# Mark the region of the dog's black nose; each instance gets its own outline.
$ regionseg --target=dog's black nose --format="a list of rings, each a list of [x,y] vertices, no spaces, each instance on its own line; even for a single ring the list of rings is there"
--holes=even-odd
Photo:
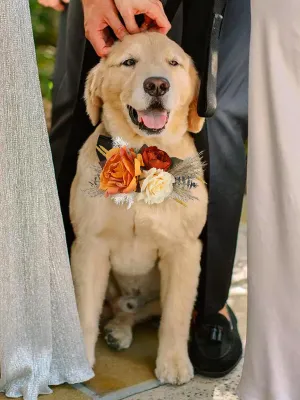
[[[164,78],[158,77],[149,77],[151,78],[146,79],[143,84],[145,92],[151,96],[162,96],[166,93],[167,93],[170,88],[170,84],[168,80]]]

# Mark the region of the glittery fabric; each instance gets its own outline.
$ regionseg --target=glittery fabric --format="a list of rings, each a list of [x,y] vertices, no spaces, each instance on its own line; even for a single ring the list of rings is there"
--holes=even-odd
[[[0,214],[0,357],[1,369],[0,390],[10,397],[23,397],[27,400],[35,400],[39,394],[51,393],[49,386],[67,382],[73,383],[84,381],[91,378],[93,374],[85,358],[83,343],[76,307],[53,169],[42,105],[42,101],[38,79],[28,0],[0,0],[0,7]]]

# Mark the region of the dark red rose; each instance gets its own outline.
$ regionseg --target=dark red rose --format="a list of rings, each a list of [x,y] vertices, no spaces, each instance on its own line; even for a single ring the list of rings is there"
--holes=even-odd
[[[170,168],[172,162],[170,158],[167,153],[159,149],[155,146],[150,146],[152,147],[146,147],[142,152],[142,156],[145,167],[148,170],[152,168],[160,169],[166,171]]]

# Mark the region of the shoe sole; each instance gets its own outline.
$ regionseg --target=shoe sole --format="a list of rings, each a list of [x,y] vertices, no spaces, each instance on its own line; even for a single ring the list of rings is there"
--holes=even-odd
[[[240,357],[234,365],[229,369],[225,371],[215,372],[202,371],[198,370],[195,366],[194,368],[196,375],[199,375],[208,378],[213,378],[215,379],[224,377],[230,373],[237,367],[240,362],[242,358],[242,354]]]

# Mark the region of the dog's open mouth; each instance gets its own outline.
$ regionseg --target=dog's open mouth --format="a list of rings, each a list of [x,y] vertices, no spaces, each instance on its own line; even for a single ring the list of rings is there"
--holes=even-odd
[[[152,104],[149,108],[143,111],[136,111],[132,106],[127,106],[130,118],[133,123],[148,134],[157,134],[161,133],[164,129],[168,121],[169,116],[169,112],[159,105],[156,106]]]

